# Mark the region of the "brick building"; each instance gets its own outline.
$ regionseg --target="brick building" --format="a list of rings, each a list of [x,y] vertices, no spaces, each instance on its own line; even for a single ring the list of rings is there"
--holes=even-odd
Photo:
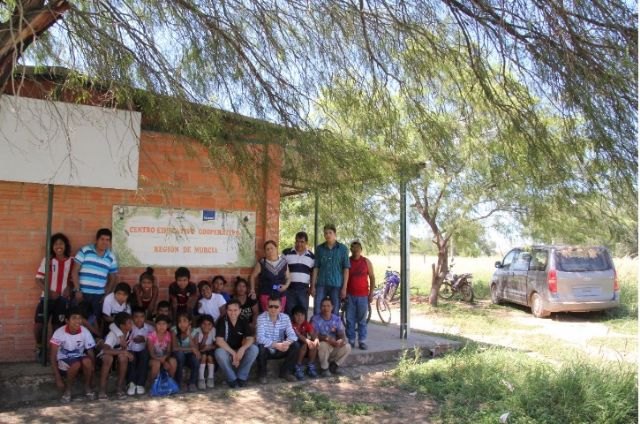
[[[146,120],[143,113],[137,190],[124,190],[57,186],[54,191],[52,232],[64,232],[70,238],[73,254],[80,247],[95,240],[95,231],[102,227],[112,227],[112,205],[160,206],[178,208],[245,210],[256,212],[256,254],[261,254],[264,241],[278,238],[280,190],[281,151],[279,146],[244,140],[247,147],[261,153],[253,156],[264,161],[253,168],[262,168],[260,187],[250,195],[240,174],[225,170],[226,178],[223,182],[209,160],[209,152],[198,140],[150,130],[154,124]],[[36,270],[45,252],[48,190],[47,185],[0,181],[0,295],[0,362],[33,361],[34,342],[32,332],[34,311],[41,291],[34,280]],[[20,95],[25,97],[44,98],[56,87],[51,76],[28,79],[21,87]],[[191,268],[193,282],[219,273],[230,279],[238,275],[249,276],[251,268],[235,269]],[[155,268],[160,286],[160,300],[168,298],[167,287],[173,279],[174,268]],[[121,268],[119,274],[120,279],[133,285],[144,268]]]

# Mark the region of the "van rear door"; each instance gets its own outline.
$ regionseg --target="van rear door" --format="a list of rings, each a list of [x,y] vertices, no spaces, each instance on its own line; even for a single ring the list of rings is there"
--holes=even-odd
[[[577,302],[606,301],[614,299],[614,285],[615,273],[612,261],[606,249],[602,247],[566,247],[555,250],[554,259],[557,275],[558,297],[562,302]]]

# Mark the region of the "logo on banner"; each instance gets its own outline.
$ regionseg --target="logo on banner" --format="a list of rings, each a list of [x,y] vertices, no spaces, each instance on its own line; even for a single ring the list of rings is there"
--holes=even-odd
[[[203,221],[211,221],[216,219],[216,211],[214,210],[203,210]]]

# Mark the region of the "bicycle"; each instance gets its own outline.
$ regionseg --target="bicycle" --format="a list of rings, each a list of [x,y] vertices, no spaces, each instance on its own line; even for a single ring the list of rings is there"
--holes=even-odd
[[[391,270],[389,267],[385,273],[384,283],[383,286],[375,290],[373,297],[375,300],[376,306],[376,310],[381,321],[385,325],[390,323],[391,319],[391,309],[389,302],[395,301],[401,281],[399,272]],[[340,311],[341,318],[346,327],[346,299],[341,302]],[[372,313],[370,304],[368,310],[367,322],[368,324]]]

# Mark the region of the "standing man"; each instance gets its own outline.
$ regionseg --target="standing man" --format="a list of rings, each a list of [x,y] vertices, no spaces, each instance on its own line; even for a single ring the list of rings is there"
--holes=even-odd
[[[322,299],[326,297],[330,297],[333,305],[333,313],[339,315],[340,300],[346,298],[350,264],[348,250],[345,245],[337,241],[336,232],[336,227],[332,224],[328,224],[324,226],[324,236],[326,241],[316,247],[315,256],[315,265],[312,276],[311,283],[311,295],[314,296],[314,314],[319,314]]]
[[[308,312],[311,277],[314,267],[314,254],[307,249],[308,237],[306,232],[300,231],[295,236],[295,247],[283,250],[283,255],[288,264],[291,283],[287,292],[287,302],[286,306],[287,314],[291,316],[293,309],[297,306],[303,307],[305,311],[305,319]]]
[[[280,367],[279,377],[290,381],[298,381],[293,374],[297,360],[299,348],[298,338],[293,329],[289,316],[280,312],[281,302],[279,293],[272,293],[268,299],[267,310],[258,316],[257,323],[257,342],[259,350],[258,357],[258,374],[260,383],[264,385],[267,381],[266,377],[267,371],[267,360],[285,358]]]
[[[112,236],[112,231],[106,228],[102,228],[97,231],[95,244],[90,244],[83,247],[76,253],[72,279],[74,284],[75,300],[78,303],[85,301],[92,306],[92,315],[97,319],[100,315],[102,309],[100,305],[106,293],[110,293],[117,282],[117,277],[118,267],[115,255],[110,249]]]
[[[367,333],[367,319],[369,306],[373,299],[373,295],[375,288],[375,278],[372,264],[369,259],[361,255],[362,251],[362,247],[360,241],[353,241],[350,246],[351,253],[350,262],[351,266],[349,274],[347,289],[346,330],[346,335],[351,347],[355,348],[356,332],[357,328],[359,347],[362,351],[369,349],[366,343]]]

